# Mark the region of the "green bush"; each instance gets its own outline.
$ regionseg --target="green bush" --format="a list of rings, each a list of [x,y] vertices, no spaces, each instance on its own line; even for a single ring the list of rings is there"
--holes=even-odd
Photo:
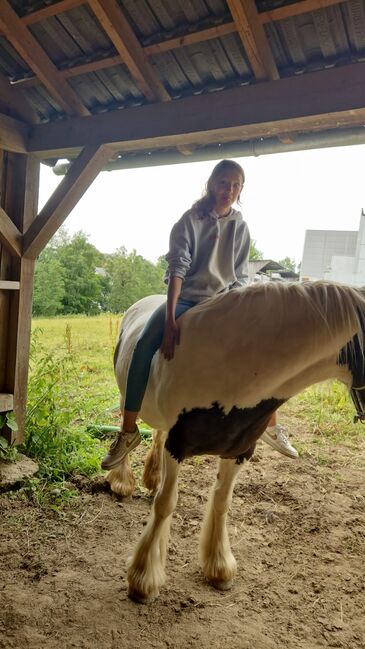
[[[94,438],[76,423],[79,418],[82,401],[82,393],[78,394],[76,389],[78,378],[71,347],[54,351],[46,350],[40,342],[39,330],[33,334],[30,362],[30,376],[28,390],[28,403],[25,430],[25,440],[21,450],[28,456],[39,462],[40,467],[38,476],[49,481],[62,481],[74,473],[90,476],[98,472],[104,449],[98,440]]]

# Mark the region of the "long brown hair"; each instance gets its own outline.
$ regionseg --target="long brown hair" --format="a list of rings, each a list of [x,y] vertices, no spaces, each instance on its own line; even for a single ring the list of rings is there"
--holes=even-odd
[[[213,208],[215,200],[212,189],[212,185],[220,175],[227,171],[237,171],[242,177],[242,185],[244,184],[245,176],[243,169],[238,163],[232,160],[223,159],[213,169],[211,174],[206,184],[203,196],[192,205],[192,209],[196,210],[199,216],[202,218],[208,215]]]

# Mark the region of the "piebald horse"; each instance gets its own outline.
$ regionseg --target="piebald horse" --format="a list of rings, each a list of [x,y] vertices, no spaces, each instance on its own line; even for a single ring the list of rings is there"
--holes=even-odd
[[[235,480],[241,464],[252,456],[256,442],[265,429],[272,414],[281,404],[310,385],[331,378],[336,378],[348,384],[360,418],[364,416],[365,382],[362,315],[365,311],[365,295],[359,290],[346,286],[322,282],[291,284],[271,282],[234,290],[203,302],[186,312],[180,319],[181,343],[176,348],[174,359],[168,363],[159,352],[154,355],[140,417],[158,432],[149,465],[162,459],[162,475],[149,520],[130,559],[128,571],[129,597],[143,603],[156,597],[165,580],[165,563],[171,518],[177,502],[177,480],[182,461],[191,456],[207,454],[220,456],[218,474],[207,507],[200,537],[200,559],[204,576],[215,588],[226,589],[231,586],[236,570],[236,561],[231,551],[226,525]],[[129,309],[123,319],[121,332],[115,353],[115,373],[120,391],[123,396],[130,358],[138,336],[151,313],[165,298],[160,295],[142,299]],[[126,495],[133,490],[133,479],[128,459],[106,476],[113,491]]]

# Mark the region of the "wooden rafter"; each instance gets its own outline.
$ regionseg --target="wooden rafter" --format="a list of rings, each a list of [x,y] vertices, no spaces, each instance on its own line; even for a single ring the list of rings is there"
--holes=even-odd
[[[165,40],[143,47],[144,54],[149,57],[156,54],[169,51],[193,44],[217,38],[219,38],[237,31],[237,25],[233,22],[228,22],[218,26],[201,30],[195,32]],[[288,18],[334,5],[344,0],[300,0],[302,1],[258,14],[259,21],[263,24]],[[78,64],[72,67],[59,71],[59,74],[65,79],[108,68],[124,62],[123,56],[118,55],[107,57],[83,64]],[[32,87],[39,83],[37,77],[27,77],[16,81],[13,85],[20,85],[23,87]],[[29,15],[30,16],[37,15],[42,9]],[[52,5],[46,9],[50,9],[56,7],[56,5]],[[84,3],[88,0],[82,0]]]
[[[304,14],[313,11],[315,11],[338,4],[345,0],[299,0],[301,1],[285,6],[276,8],[272,10],[263,12],[259,14],[259,19],[262,24],[281,20]]]
[[[258,17],[262,23],[272,22],[298,15],[332,6],[343,2],[345,0],[300,0],[291,4],[268,11],[261,12]],[[59,0],[59,1],[25,15],[19,19],[26,25],[35,24],[43,20],[87,3],[88,0]],[[211,31],[212,35],[209,37],[214,39],[213,31],[227,28],[227,34],[237,30],[234,22],[203,30],[184,36],[171,39],[163,42],[167,43],[175,41],[180,42],[175,47],[183,46],[185,39],[201,34],[200,41],[204,40],[204,35]]]
[[[59,1],[50,5],[44,7],[26,15],[21,18],[22,22],[26,25],[30,25],[41,21],[46,19],[50,17],[70,10],[83,4],[86,4],[87,0],[59,0]]]
[[[215,27],[206,29],[190,34],[165,40],[142,48],[145,56],[152,56],[152,55],[169,51],[192,44],[221,37],[236,31],[236,25],[233,23],[228,23]],[[123,56],[117,55],[108,57],[83,64],[79,64],[67,69],[58,71],[65,79],[100,70],[120,64],[124,62]],[[14,82],[15,86],[19,85],[22,87],[31,87],[39,83],[36,77],[28,77]]]
[[[83,4],[86,4],[87,0],[60,0],[52,4],[36,10],[19,18],[24,25],[30,25],[35,24],[52,16],[56,16],[63,12],[67,11]],[[2,34],[1,30],[0,34]]]
[[[22,91],[16,87],[12,87],[7,78],[0,73],[0,109],[3,113],[5,109],[14,117],[29,123],[36,123],[40,121],[36,113],[28,103]]]
[[[2,149],[19,153],[24,153],[27,149],[27,143],[29,127],[22,122],[6,115],[0,114],[0,150]]]
[[[147,60],[143,50],[129,23],[123,14],[116,0],[87,0],[90,6],[108,36],[113,43],[123,60],[141,91],[150,101],[160,100],[161,101],[169,101],[170,97],[159,78]]]
[[[43,157],[68,154],[72,148],[76,150],[88,143],[96,145],[107,144],[113,145],[114,150],[139,150],[154,146],[158,147],[200,143],[205,144],[236,139],[284,134],[288,132],[324,129],[339,126],[360,125],[364,123],[365,109],[365,63],[358,63],[353,65],[257,84],[236,88],[198,97],[190,97],[168,103],[152,104],[122,111],[115,111],[86,118],[74,118],[66,124],[61,122],[37,125],[33,127],[29,140],[29,151],[36,152]]]
[[[46,87],[50,93],[65,112],[70,115],[81,115],[85,116],[90,114],[71,87],[60,75],[56,67],[52,62],[24,24],[19,18],[7,0],[0,0],[0,28],[7,38],[40,80]]]
[[[5,211],[5,210],[0,207],[0,241],[14,256],[21,257],[21,233]]]
[[[265,80],[269,79],[274,80],[280,78],[275,61],[267,40],[263,27],[259,19],[256,5],[254,0],[226,0],[230,10],[246,53],[255,76],[258,80]]]
[[[75,206],[101,170],[112,156],[113,154],[108,147],[92,147],[86,146],[72,165],[69,171],[26,232],[23,238],[23,253],[24,257],[32,259],[36,258],[62,224],[68,215]]]

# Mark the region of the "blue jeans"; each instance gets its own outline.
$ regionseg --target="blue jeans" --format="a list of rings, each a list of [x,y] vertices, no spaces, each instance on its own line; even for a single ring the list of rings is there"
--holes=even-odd
[[[160,347],[162,343],[166,316],[166,303],[162,303],[153,313],[144,328],[137,341],[130,363],[127,380],[125,402],[125,409],[129,411],[136,412],[140,410],[144,396],[149,376],[150,368],[153,356]],[[187,300],[179,299],[177,303],[175,314],[176,319],[197,303]]]

